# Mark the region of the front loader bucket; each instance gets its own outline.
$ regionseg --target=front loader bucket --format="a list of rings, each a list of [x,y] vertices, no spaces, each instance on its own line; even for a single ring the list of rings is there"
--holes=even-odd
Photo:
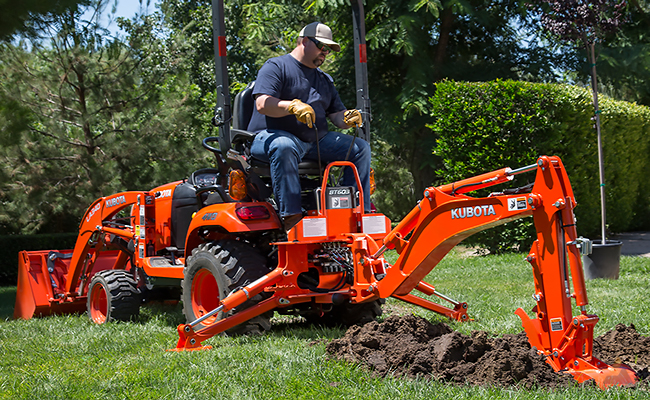
[[[72,300],[63,298],[64,281],[67,273],[72,250],[56,251],[20,251],[19,256],[19,266],[17,291],[14,312],[14,318],[29,319],[33,317],[44,316],[56,314],[79,313],[85,310],[85,297],[76,298]]]

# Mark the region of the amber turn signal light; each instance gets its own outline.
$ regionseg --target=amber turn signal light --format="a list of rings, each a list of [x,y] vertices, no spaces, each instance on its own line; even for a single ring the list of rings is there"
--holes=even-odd
[[[242,170],[232,170],[229,175],[229,194],[233,200],[240,201],[247,197],[246,178]]]

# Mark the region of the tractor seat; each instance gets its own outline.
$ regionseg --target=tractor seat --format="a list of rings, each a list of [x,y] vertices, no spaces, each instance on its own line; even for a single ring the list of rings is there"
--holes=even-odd
[[[255,101],[253,97],[253,90],[255,82],[253,81],[246,86],[241,92],[236,95],[233,106],[233,126],[231,130],[231,142],[234,149],[248,156],[252,171],[263,176],[270,176],[270,168],[268,163],[254,158],[250,153],[251,144],[257,134],[246,130],[251,119],[255,105]],[[306,175],[320,175],[321,171],[317,161],[307,160],[302,162],[298,166],[299,174]]]

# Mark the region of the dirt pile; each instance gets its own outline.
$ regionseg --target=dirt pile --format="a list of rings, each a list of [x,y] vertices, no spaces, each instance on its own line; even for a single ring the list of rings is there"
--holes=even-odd
[[[635,370],[640,379],[647,379],[650,375],[649,369],[650,365],[650,337],[645,337],[639,334],[633,324],[626,326],[622,324],[618,324],[615,329],[608,332],[601,336],[594,338],[594,346],[593,353],[601,360],[611,365],[613,364],[622,363],[626,364]]]
[[[327,346],[327,351],[332,357],[364,364],[381,376],[392,374],[413,377],[424,376],[455,383],[477,385],[539,387],[550,388],[575,385],[573,377],[567,374],[558,374],[545,362],[545,358],[532,349],[524,333],[496,338],[483,331],[474,331],[470,336],[454,331],[444,323],[433,324],[419,317],[411,316],[392,316],[381,323],[375,322],[349,328],[343,338],[331,341]],[[615,330],[595,339],[594,354],[607,363],[622,362],[627,363],[640,373],[642,378],[647,377],[650,363],[650,338],[640,336],[632,326],[619,325]]]

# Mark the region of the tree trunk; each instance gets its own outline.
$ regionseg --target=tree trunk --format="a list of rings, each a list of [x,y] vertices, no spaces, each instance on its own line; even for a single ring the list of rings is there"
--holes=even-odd
[[[438,81],[444,78],[443,67],[446,57],[446,50],[448,46],[452,26],[454,21],[454,17],[451,5],[449,5],[443,9],[440,18],[441,22],[439,39],[436,47],[434,59],[434,81]]]
[[[597,133],[597,143],[599,170],[601,209],[601,231],[602,245],[606,244],[606,196],[605,187],[604,164],[604,158],[602,144],[602,140],[600,118],[600,113],[598,99],[597,77],[596,68],[595,41],[589,42],[585,41],[588,55],[588,60],[591,64],[591,80],[593,99],[595,114],[595,125]]]
[[[407,160],[409,160],[409,170],[413,176],[414,184],[414,192],[416,199],[420,199],[425,189],[433,185],[436,179],[435,169],[432,165],[433,161],[432,147],[427,145],[431,140],[432,131],[426,127],[422,127],[415,133],[413,143],[410,143],[407,152]]]

